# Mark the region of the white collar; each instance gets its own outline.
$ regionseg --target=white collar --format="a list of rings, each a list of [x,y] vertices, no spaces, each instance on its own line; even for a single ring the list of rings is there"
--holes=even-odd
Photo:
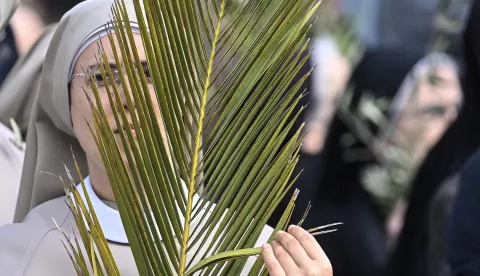
[[[85,187],[95,211],[97,218],[107,240],[114,242],[125,244],[128,244],[128,240],[121,219],[119,212],[115,209],[111,208],[107,205],[98,197],[93,188],[89,176],[87,176],[84,180]],[[84,192],[80,184],[76,186],[81,197],[86,205],[86,200]]]
[[[94,207],[97,218],[102,229],[104,234],[105,238],[109,241],[115,242],[123,244],[128,244],[127,236],[124,228],[122,222],[119,211],[111,208],[102,201],[97,195],[94,190],[88,175],[84,180],[85,187],[88,194],[93,207]],[[87,204],[84,192],[81,183],[77,185],[77,189],[84,203]],[[194,206],[200,199],[199,195],[195,193],[193,200],[193,204]],[[186,194],[188,194],[185,185],[182,186]],[[184,220],[181,214],[180,217],[183,226]],[[203,216],[197,215],[197,218]],[[206,210],[202,210],[199,212],[203,212]],[[192,224],[194,221],[192,219]]]

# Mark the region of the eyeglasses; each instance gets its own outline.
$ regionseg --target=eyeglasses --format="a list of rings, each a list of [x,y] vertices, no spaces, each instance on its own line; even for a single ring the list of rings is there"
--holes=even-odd
[[[83,73],[76,74],[72,75],[68,82],[70,82],[76,77],[82,77],[87,78],[88,83],[92,85],[92,78],[96,85],[100,88],[105,88],[106,82],[107,80],[110,85],[119,85],[121,82],[121,74],[125,74],[126,69],[122,69],[112,68],[112,78],[110,78],[110,74],[106,73],[106,79],[104,79],[101,70],[99,66],[95,66],[90,68],[89,68]],[[150,72],[147,64],[142,64],[142,68],[148,84],[152,84],[152,80]],[[135,74],[139,77],[138,70],[139,69],[135,69]]]

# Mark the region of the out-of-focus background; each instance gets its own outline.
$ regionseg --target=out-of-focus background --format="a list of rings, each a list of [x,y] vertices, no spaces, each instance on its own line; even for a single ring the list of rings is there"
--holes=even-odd
[[[295,224],[309,211],[302,226],[308,228],[335,222],[344,222],[337,232],[316,236],[332,262],[335,276],[357,276],[394,275],[431,276],[452,275],[452,269],[448,257],[448,226],[452,205],[456,198],[461,170],[468,158],[480,144],[480,133],[477,84],[479,80],[480,45],[476,39],[480,34],[475,19],[480,13],[475,0],[324,0],[318,20],[311,33],[312,41],[309,61],[300,75],[315,67],[304,88],[309,92],[302,103],[310,103],[298,123],[307,122],[297,173],[303,172],[293,188],[301,190],[292,219]],[[63,14],[80,1],[76,0],[0,0],[0,176],[0,225],[11,222],[20,179],[30,114],[48,45],[56,26]],[[274,225],[278,220],[282,209],[281,205],[268,223]],[[229,0],[228,5],[243,5],[246,0]],[[264,24],[268,19],[268,11],[259,22]]]

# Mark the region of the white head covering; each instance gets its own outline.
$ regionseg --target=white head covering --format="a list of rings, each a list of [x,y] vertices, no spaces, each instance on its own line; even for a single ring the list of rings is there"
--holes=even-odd
[[[48,49],[40,82],[40,86],[33,109],[29,125],[27,141],[27,147],[15,218],[16,223],[22,221],[28,212],[33,208],[44,202],[65,195],[61,182],[46,174],[41,174],[42,171],[62,176],[67,181],[63,163],[73,170],[72,149],[79,164],[84,177],[88,175],[85,155],[77,140],[74,136],[71,120],[68,85],[72,63],[73,65],[80,52],[99,37],[108,25],[110,17],[113,0],[89,0],[81,3],[65,14],[59,23]],[[132,1],[125,0],[128,15],[131,21],[137,21]],[[72,173],[75,181],[79,181],[76,173]]]
[[[415,90],[415,85],[417,85],[417,80],[415,79],[422,75],[422,72],[426,71],[431,68],[438,65],[443,64],[452,67],[458,74],[459,72],[458,66],[454,59],[447,54],[442,52],[432,52],[427,55],[416,63],[404,80],[401,85],[397,92],[390,108],[391,116],[396,120],[405,106],[408,102],[412,94]]]
[[[113,24],[109,24],[100,27],[95,30],[86,38],[85,38],[74,57],[71,63],[71,65],[69,71],[69,81],[71,77],[72,77],[75,65],[76,62],[84,50],[93,43],[99,39],[107,35],[108,35],[109,32],[114,33],[113,26],[114,28]],[[140,30],[137,23],[133,22],[130,23],[132,30],[133,33],[140,33]]]

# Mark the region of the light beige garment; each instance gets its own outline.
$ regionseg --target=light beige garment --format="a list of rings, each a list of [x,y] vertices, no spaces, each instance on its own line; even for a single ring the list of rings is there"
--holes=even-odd
[[[21,134],[26,134],[35,96],[38,90],[41,72],[46,52],[55,28],[55,24],[47,26],[44,30],[44,33],[33,46],[27,55],[20,58],[9,73],[6,79],[0,88],[0,123],[4,126],[10,127],[10,119],[12,118],[19,127]],[[14,211],[16,206],[22,171],[24,153],[22,149],[21,154],[21,158],[7,159],[4,156],[0,158],[0,173],[3,177],[0,181],[0,225],[13,222]],[[14,145],[6,142],[3,146],[16,152],[17,148],[10,148]],[[11,137],[11,135],[6,136]]]
[[[0,267],[1,275],[10,276],[65,276],[76,275],[73,266],[65,248],[62,243],[63,237],[62,233],[56,228],[54,220],[68,236],[73,237],[73,234],[76,230],[73,217],[66,204],[66,198],[62,197],[44,203],[32,210],[21,224],[12,224],[0,227]],[[129,246],[116,243],[109,243],[109,244],[122,276],[138,275],[132,254]],[[257,243],[258,246],[267,241],[273,229],[267,226],[262,233]],[[247,262],[242,275],[247,275],[257,258],[251,256]],[[198,225],[194,221],[192,224],[192,229]],[[188,254],[187,259],[190,260],[192,256]],[[197,251],[193,247],[191,252]]]
[[[53,24],[46,27],[42,36],[37,41],[28,53],[17,61],[15,65],[9,73],[6,79],[0,88],[0,122],[8,126],[10,118],[13,118],[20,128],[22,133],[26,133],[34,100],[35,95],[38,90],[41,72],[46,52],[49,44],[54,32],[56,24]]]
[[[1,174],[0,183],[0,226],[13,222],[14,211],[18,194],[24,154],[24,150],[20,138],[15,135],[8,127],[0,123],[0,176]]]

